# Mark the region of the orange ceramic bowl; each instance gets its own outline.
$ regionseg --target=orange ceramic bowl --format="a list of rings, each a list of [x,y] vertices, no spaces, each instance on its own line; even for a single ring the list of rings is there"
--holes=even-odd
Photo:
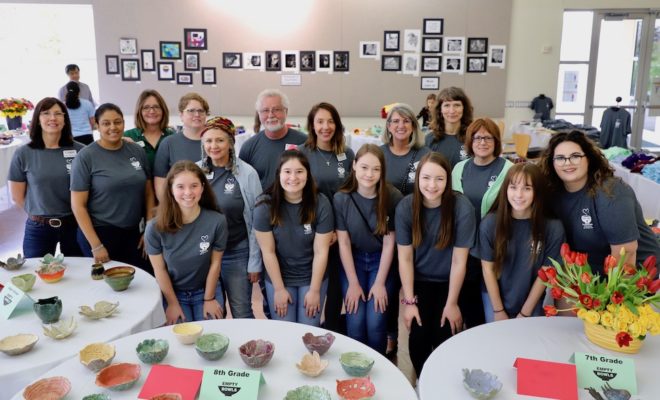
[[[54,283],[60,281],[63,277],[65,270],[66,269],[61,270],[54,273],[44,273],[37,271],[38,276],[45,282],[48,283]]]

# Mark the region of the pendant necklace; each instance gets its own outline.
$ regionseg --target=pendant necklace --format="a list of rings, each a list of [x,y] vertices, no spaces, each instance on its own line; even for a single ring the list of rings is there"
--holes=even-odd
[[[330,161],[332,156],[329,157],[331,158],[326,158],[318,147],[316,149],[324,160],[325,160],[326,165],[329,167],[330,165]]]

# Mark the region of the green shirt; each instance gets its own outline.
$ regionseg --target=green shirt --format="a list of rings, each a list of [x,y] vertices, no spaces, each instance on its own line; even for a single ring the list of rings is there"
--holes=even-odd
[[[148,142],[144,136],[143,132],[138,128],[134,128],[124,132],[124,136],[130,138],[141,147],[145,150],[151,171],[153,169],[155,157],[156,152],[160,144],[164,138],[171,135],[175,133],[175,130],[167,127],[159,139],[155,147],[154,147]]]

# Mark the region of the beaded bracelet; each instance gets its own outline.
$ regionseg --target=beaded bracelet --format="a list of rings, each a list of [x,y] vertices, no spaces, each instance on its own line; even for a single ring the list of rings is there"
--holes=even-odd
[[[418,302],[418,298],[416,295],[411,299],[407,299],[405,298],[401,299],[401,304],[406,305],[416,305]]]
[[[105,247],[104,246],[102,243],[97,246],[91,249],[91,251],[92,253],[97,251]]]

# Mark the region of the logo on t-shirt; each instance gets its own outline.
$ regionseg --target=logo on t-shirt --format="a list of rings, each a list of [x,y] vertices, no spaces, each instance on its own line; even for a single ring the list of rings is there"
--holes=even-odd
[[[303,227],[303,232],[305,235],[309,235],[313,233],[311,224],[304,224]]]
[[[468,158],[468,155],[465,149],[465,146],[461,144],[459,153],[460,159],[460,160],[464,160]]]
[[[530,253],[533,254],[539,255],[540,254],[542,250],[542,246],[540,241],[534,242],[533,240],[530,245]]]
[[[338,174],[338,178],[342,179],[346,177],[345,176],[346,171],[341,161],[339,161],[338,164],[337,170]]]
[[[208,251],[210,247],[210,242],[208,241],[209,237],[208,235],[203,235],[202,237],[201,235],[201,240],[199,245],[200,251],[200,255],[206,254]]]
[[[493,175],[495,176],[491,176],[488,183],[488,188],[491,188],[494,183],[495,185],[495,183],[497,179],[497,175]]]
[[[589,230],[593,229],[592,218],[590,214],[590,210],[587,208],[583,209],[582,210],[582,214],[580,218],[582,223],[582,228],[585,230]]]
[[[70,175],[72,166],[72,163],[73,159],[69,158],[65,160],[66,164],[67,173]]]
[[[408,183],[414,183],[415,181],[415,176],[417,167],[419,163],[419,161],[418,161],[414,163],[413,163],[411,167],[408,172]]]
[[[233,194],[236,183],[235,178],[233,177],[228,177],[225,183],[224,188],[224,193],[227,194]]]
[[[129,159],[131,164],[135,169],[136,170],[142,170],[142,167],[140,162],[136,157],[132,157]]]

